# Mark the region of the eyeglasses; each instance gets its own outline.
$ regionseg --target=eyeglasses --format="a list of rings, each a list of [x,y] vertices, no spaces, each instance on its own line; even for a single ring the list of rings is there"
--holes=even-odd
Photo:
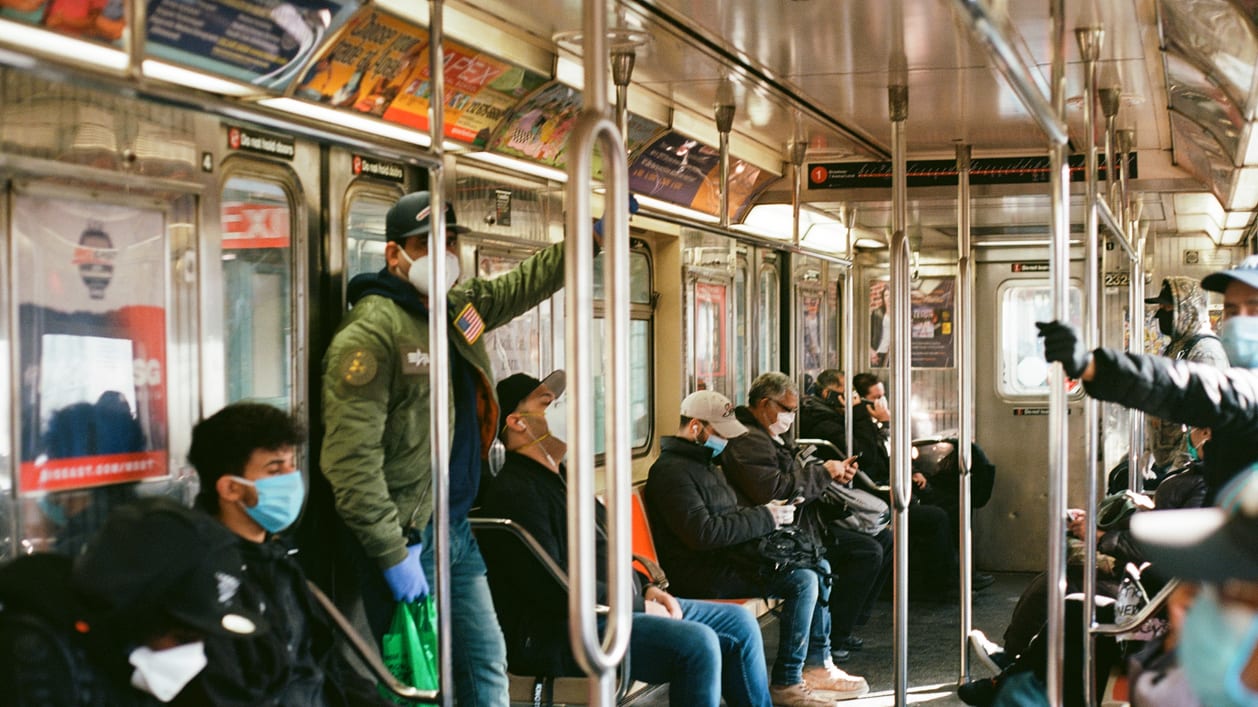
[[[783,411],[793,414],[797,412],[798,406],[794,407],[790,407],[786,405],[780,400],[772,398],[767,398],[771,401],[777,405],[782,408]]]

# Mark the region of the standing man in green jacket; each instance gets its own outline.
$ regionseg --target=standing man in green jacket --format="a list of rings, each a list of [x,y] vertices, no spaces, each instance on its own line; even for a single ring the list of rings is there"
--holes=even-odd
[[[460,705],[508,705],[505,648],[488,587],[484,563],[466,518],[478,492],[483,461],[495,436],[499,410],[484,333],[506,323],[551,297],[564,283],[563,243],[555,244],[533,255],[512,271],[494,280],[472,278],[454,285],[448,294],[449,351],[429,353],[428,268],[427,239],[431,222],[430,194],[418,191],[402,197],[386,215],[386,266],[381,272],[356,276],[347,288],[351,309],[335,336],[324,360],[322,470],[332,487],[337,511],[363,550],[366,567],[376,568],[348,581],[362,583],[362,603],[377,638],[386,631],[396,601],[413,601],[426,595],[433,566],[433,494],[429,423],[431,355],[450,356],[451,434],[449,519],[454,692]],[[470,230],[458,224],[452,206],[447,204],[445,222],[451,251],[459,234]],[[451,283],[458,281],[459,265],[452,251],[447,253],[447,270]]]

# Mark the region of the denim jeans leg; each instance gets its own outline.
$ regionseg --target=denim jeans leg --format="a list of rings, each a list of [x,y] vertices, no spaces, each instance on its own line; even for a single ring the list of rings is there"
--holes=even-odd
[[[720,643],[715,631],[696,622],[649,615],[644,613],[633,613],[630,640],[630,674],[633,679],[652,684],[669,684],[670,704],[700,707],[719,707],[721,696],[721,660]]]
[[[815,666],[824,664],[826,660],[831,658],[831,620],[830,609],[826,604],[834,600],[831,590],[833,582],[828,576],[817,575],[818,579],[818,597],[813,607],[812,620],[810,628],[808,650],[805,662],[806,666]],[[830,565],[823,559],[820,566],[823,574],[830,575]]]
[[[774,579],[769,588],[773,595],[783,599],[779,625],[780,630],[778,648],[772,672],[772,684],[788,686],[802,682],[802,671],[808,648],[813,617],[816,612],[820,587],[818,574],[810,569],[799,568],[780,575]]]
[[[450,527],[451,565],[450,570],[452,646],[452,667],[456,700],[459,705],[501,707],[509,706],[509,687],[506,670],[506,653],[505,642],[496,617],[488,584],[484,562],[466,519],[453,520]],[[424,549],[420,560],[435,587],[432,527],[430,523],[424,534]]]
[[[767,707],[770,703],[763,642],[759,625],[754,616],[743,607],[721,603],[679,599],[685,621],[703,624],[713,630],[718,638],[721,655],[721,677],[722,693],[728,707]]]

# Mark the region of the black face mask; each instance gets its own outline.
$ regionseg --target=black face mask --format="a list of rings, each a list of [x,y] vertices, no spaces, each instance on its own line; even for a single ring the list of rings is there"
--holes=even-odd
[[[1169,337],[1174,335],[1174,311],[1159,309],[1156,314],[1156,318],[1158,322],[1160,332],[1164,335]]]

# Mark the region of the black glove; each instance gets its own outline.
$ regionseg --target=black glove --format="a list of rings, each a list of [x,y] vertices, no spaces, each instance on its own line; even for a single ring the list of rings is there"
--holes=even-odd
[[[1091,353],[1085,349],[1077,331],[1070,325],[1057,321],[1036,323],[1039,333],[1045,339],[1045,359],[1050,362],[1060,362],[1065,372],[1069,377],[1078,379],[1086,369],[1091,359]]]

